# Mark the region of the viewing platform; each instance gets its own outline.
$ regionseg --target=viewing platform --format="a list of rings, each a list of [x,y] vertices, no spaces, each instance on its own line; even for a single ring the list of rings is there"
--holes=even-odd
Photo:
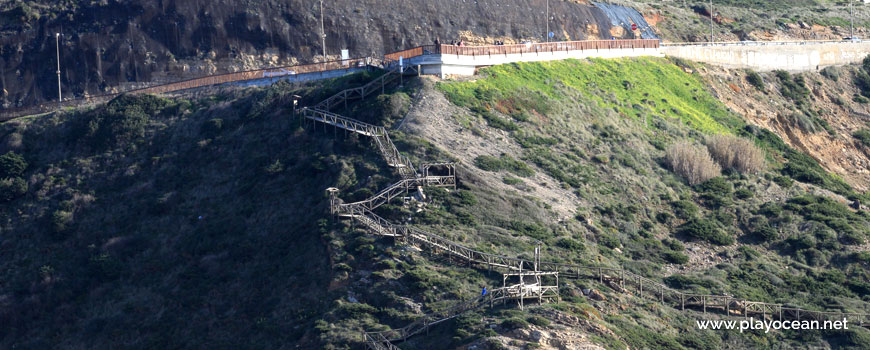
[[[662,56],[659,39],[631,39],[629,40],[602,40],[515,44],[509,45],[463,46],[442,44],[421,46],[385,55],[385,64],[396,65],[400,64],[404,67],[417,69],[420,75],[438,75],[443,78],[449,75],[473,76],[478,68],[516,62],[550,61],[568,59],[633,57],[640,56]]]

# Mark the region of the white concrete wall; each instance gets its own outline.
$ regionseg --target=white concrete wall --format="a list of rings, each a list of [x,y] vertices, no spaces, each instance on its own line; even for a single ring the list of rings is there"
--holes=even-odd
[[[790,71],[811,71],[834,65],[840,65],[859,62],[870,53],[870,42],[832,42],[828,43],[767,43],[725,44],[710,46],[697,45],[675,46],[662,46],[661,51],[665,55],[732,68],[745,68],[760,71],[785,70]]]
[[[634,57],[643,56],[663,56],[659,49],[604,49],[600,50],[586,50],[543,52],[537,53],[485,55],[474,56],[454,55],[447,54],[422,56],[408,60],[408,65],[421,65],[422,74],[442,75],[473,75],[477,68],[507,63],[563,60],[572,58],[577,59],[582,59],[595,57],[602,58]]]

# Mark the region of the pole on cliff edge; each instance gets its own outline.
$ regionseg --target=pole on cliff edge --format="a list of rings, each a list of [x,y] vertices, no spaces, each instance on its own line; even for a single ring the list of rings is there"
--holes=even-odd
[[[61,72],[60,68],[59,51],[59,39],[60,33],[56,33],[56,41],[57,63],[57,72],[56,70],[58,81],[58,95],[59,109],[62,108],[62,104],[61,83]]]
[[[714,41],[714,28],[713,9],[713,4],[712,0],[710,0],[710,18],[711,30],[710,43],[712,44]]]
[[[546,33],[545,31],[546,42],[548,42],[550,41],[550,37],[549,23],[550,16],[549,15],[549,0],[547,0],[546,3]]]
[[[322,51],[323,59],[326,60],[326,47],[325,40],[326,36],[324,26],[323,4],[323,0],[320,0],[320,16],[322,47]]]

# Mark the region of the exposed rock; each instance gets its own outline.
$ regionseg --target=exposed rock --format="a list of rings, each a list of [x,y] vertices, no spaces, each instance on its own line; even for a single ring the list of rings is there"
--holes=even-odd
[[[601,301],[605,301],[608,299],[599,291],[594,289],[589,293],[589,297],[594,300]]]

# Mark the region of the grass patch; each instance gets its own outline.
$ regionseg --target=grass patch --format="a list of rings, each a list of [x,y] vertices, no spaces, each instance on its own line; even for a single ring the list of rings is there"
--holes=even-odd
[[[495,172],[505,170],[522,177],[531,177],[535,172],[528,165],[503,153],[500,157],[496,157],[483,155],[475,158],[475,165],[483,170]]]
[[[726,132],[740,125],[741,121],[725,109],[706,89],[703,83],[694,76],[686,73],[666,59],[656,58],[624,58],[614,59],[565,60],[561,61],[526,63],[516,63],[494,66],[481,70],[482,78],[469,82],[457,82],[439,83],[438,87],[453,104],[470,108],[476,112],[500,109],[512,115],[520,112],[533,113],[547,113],[547,100],[561,101],[570,98],[561,87],[567,87],[582,93],[605,109],[612,109],[627,117],[638,117],[638,112],[634,106],[643,106],[647,113],[678,119],[703,133]],[[516,96],[539,96],[540,103],[515,103],[524,100]],[[495,108],[507,104],[513,108]]]

